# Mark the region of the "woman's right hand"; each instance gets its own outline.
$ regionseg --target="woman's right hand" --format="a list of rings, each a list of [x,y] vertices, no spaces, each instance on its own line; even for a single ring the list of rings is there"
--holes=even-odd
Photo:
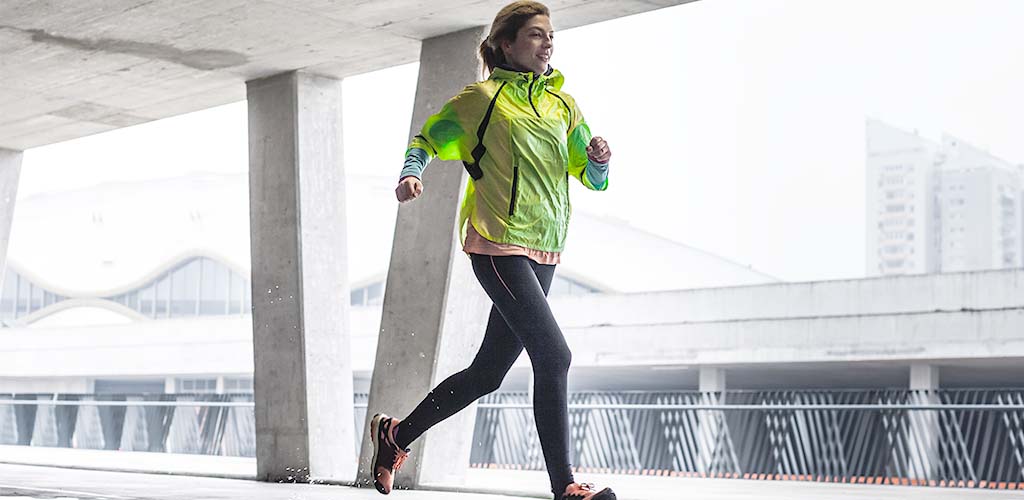
[[[412,200],[418,197],[423,191],[423,184],[419,178],[412,176],[406,176],[400,180],[398,185],[395,191],[398,201],[404,203]]]

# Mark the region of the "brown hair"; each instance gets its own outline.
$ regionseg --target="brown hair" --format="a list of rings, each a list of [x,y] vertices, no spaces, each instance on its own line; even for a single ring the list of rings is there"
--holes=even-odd
[[[551,16],[549,10],[544,4],[534,1],[517,1],[507,5],[498,12],[491,26],[489,35],[481,43],[479,49],[479,56],[482,63],[481,72],[485,78],[491,73],[496,66],[507,62],[504,53],[501,49],[501,43],[505,41],[514,41],[519,30],[533,17],[537,15]]]

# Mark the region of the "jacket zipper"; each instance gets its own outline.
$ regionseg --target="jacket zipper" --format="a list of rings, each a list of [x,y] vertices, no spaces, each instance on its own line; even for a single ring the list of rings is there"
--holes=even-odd
[[[511,196],[508,214],[510,218],[514,216],[517,194],[519,172],[519,168],[516,161],[513,166],[513,176]]]
[[[545,90],[547,93],[557,98],[563,105],[567,111],[569,119],[568,132],[571,132],[572,124],[573,123],[572,110],[563,98],[556,93],[546,89]]]
[[[534,84],[539,77],[534,73],[534,78],[531,80],[528,92],[528,98],[529,102],[535,113],[539,119],[540,115],[532,100],[532,90]]]

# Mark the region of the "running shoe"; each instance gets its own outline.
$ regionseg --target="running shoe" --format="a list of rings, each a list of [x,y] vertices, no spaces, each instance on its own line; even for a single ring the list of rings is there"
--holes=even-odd
[[[373,466],[374,485],[378,492],[389,495],[393,487],[395,474],[400,468],[408,456],[409,449],[401,449],[395,442],[397,425],[401,421],[383,414],[375,414],[370,423],[370,434],[374,449]]]
[[[605,488],[599,491],[595,491],[595,486],[591,483],[572,483],[567,486],[564,494],[562,495],[561,500],[616,500],[616,494],[609,488]]]

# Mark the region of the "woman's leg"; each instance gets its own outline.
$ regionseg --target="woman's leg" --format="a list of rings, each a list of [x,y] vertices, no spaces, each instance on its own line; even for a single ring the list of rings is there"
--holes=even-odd
[[[471,255],[474,272],[508,326],[526,350],[533,366],[534,380],[534,410],[536,424],[553,493],[558,497],[573,480],[570,461],[569,424],[567,406],[567,374],[571,360],[571,352],[545,298],[556,266],[538,265],[524,256],[498,257]]]
[[[461,410],[484,395],[494,391],[499,387],[506,374],[521,352],[523,347],[496,309],[492,307],[483,340],[473,361],[468,368],[452,375],[435,387],[407,417],[398,424],[396,439],[396,444],[402,448],[406,448],[428,429]]]

